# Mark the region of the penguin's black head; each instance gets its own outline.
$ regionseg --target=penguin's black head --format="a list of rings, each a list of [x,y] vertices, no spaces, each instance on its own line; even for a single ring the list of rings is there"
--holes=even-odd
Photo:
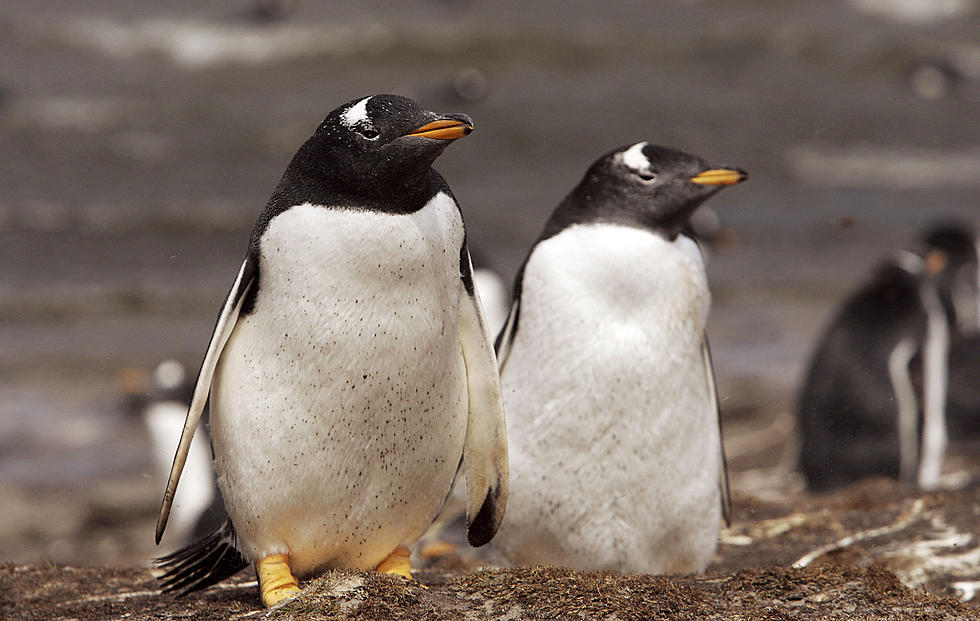
[[[976,239],[969,226],[956,221],[932,226],[923,237],[925,268],[927,272],[936,282],[941,302],[950,322],[957,330],[972,334],[980,330],[980,261],[980,240]]]
[[[739,183],[747,178],[747,173],[739,169],[713,166],[702,158],[679,151],[645,142],[641,142],[613,150],[596,161],[569,199],[592,212],[597,220],[620,221],[637,224],[663,232],[671,240],[683,229],[692,213],[702,202],[725,186]]]
[[[456,139],[468,135],[473,129],[472,119],[462,114],[439,114],[426,110],[414,101],[403,96],[382,94],[356,99],[341,106],[329,114],[297,156],[303,155],[317,168],[323,179],[337,189],[370,196],[392,192],[396,193],[427,183],[430,166],[446,146]]]
[[[954,272],[965,266],[976,266],[978,262],[978,243],[969,227],[961,223],[951,222],[934,226],[927,230],[923,238],[928,271],[932,273],[945,272]]]
[[[854,299],[867,306],[866,314],[882,313],[891,316],[895,311],[890,309],[906,309],[917,308],[920,304],[919,299],[921,286],[926,274],[922,259],[911,252],[901,250],[895,252],[876,266],[868,283],[858,291]]]

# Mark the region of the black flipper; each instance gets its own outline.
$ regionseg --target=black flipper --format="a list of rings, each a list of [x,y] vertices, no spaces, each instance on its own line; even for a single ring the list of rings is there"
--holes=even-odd
[[[237,534],[229,518],[220,528],[210,534],[169,555],[154,560],[154,567],[166,570],[158,579],[164,592],[177,592],[182,595],[211,586],[237,573],[248,566],[249,562],[237,548]]]
[[[468,538],[473,546],[483,545],[493,537],[503,518],[508,494],[508,463],[505,422],[497,365],[478,293],[469,279],[466,294],[460,299],[458,318],[459,339],[465,368],[469,402],[462,466],[466,481],[466,512],[468,523]],[[464,242],[461,257],[461,275],[465,287],[473,268]]]

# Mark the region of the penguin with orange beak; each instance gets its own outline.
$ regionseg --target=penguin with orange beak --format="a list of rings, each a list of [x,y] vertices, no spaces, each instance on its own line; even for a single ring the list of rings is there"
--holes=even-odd
[[[616,149],[595,161],[577,187],[555,208],[516,276],[512,312],[497,341],[503,395],[510,430],[511,506],[496,542],[515,565],[557,564],[583,570],[611,570],[634,573],[686,573],[704,570],[714,552],[722,519],[728,516],[728,496],[715,383],[705,329],[711,300],[702,255],[695,241],[683,234],[696,207],[721,189],[748,178],[741,169],[713,166],[699,157],[643,141]]]
[[[170,476],[155,536],[159,543],[194,432],[209,397],[211,434],[216,473],[230,519],[211,535],[159,561],[165,589],[185,592],[206,587],[254,563],[264,605],[271,606],[300,592],[296,578],[330,568],[374,569],[411,578],[409,552],[440,510],[459,469],[466,478],[468,539],[476,547],[490,541],[500,524],[507,499],[507,449],[497,369],[472,272],[460,208],[444,179],[430,166],[448,145],[473,131],[472,120],[463,114],[435,114],[402,96],[377,95],[351,101],[330,113],[292,160],[252,230],[248,250],[221,311],[200,372]]]

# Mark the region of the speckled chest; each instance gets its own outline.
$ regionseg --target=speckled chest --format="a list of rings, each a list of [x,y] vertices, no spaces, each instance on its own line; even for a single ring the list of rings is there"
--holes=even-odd
[[[297,205],[272,219],[260,242],[260,287],[251,313],[239,319],[219,362],[212,392],[212,436],[216,466],[226,506],[248,555],[253,559],[287,550],[300,574],[325,565],[365,567],[378,562],[400,542],[414,541],[435,515],[449,488],[462,451],[467,409],[466,375],[458,334],[458,306],[463,291],[458,262],[464,232],[458,210],[452,198],[439,194],[417,213],[397,215]]]
[[[347,337],[363,342],[369,340],[423,339],[434,330],[442,332],[444,322],[454,321],[460,292],[459,253],[463,237],[462,221],[453,199],[440,192],[421,210],[407,215],[325,208],[311,205],[294,206],[272,220],[260,242],[260,287],[255,308],[257,318],[305,328],[313,340],[321,342]]]
[[[240,406],[257,417],[273,417],[282,411],[355,420],[351,424],[409,409],[417,414],[447,406],[446,400],[456,401],[464,385],[457,322],[459,299],[464,294],[459,275],[459,252],[463,237],[462,223],[454,200],[439,193],[418,212],[398,215],[299,205],[272,219],[260,243],[260,285],[253,312],[240,320],[223,356],[221,384],[235,384],[250,395]]]

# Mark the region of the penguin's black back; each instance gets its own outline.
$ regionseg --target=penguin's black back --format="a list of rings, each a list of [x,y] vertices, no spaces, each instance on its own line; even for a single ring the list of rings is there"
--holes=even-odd
[[[980,439],[980,334],[960,337],[951,341],[949,355],[949,381],[947,401],[947,418],[948,430],[951,441]]]
[[[812,359],[798,403],[797,413],[801,432],[800,467],[811,489],[820,490],[832,488],[864,477],[878,475],[897,478],[899,474],[899,445],[897,423],[897,407],[889,371],[889,357],[902,339],[911,338],[920,349],[927,329],[927,312],[920,296],[920,278],[895,264],[889,263],[882,266],[870,281],[848,299],[826,330]]]

